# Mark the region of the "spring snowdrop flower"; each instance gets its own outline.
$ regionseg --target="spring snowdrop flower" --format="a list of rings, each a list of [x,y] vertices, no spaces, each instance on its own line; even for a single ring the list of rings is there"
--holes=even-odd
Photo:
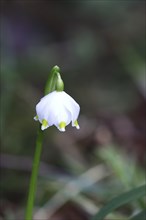
[[[42,98],[38,104],[36,106],[36,111],[37,115],[33,118],[36,120],[40,120],[39,121],[42,125],[41,124],[41,129],[43,130],[53,125],[55,125],[59,130],[63,132],[65,131],[65,127],[71,122],[72,122],[72,126],[77,128],[78,129],[80,128],[78,124],[77,119],[79,115],[80,109],[80,107],[76,101],[69,95],[66,92],[62,91],[57,91],[55,90]]]

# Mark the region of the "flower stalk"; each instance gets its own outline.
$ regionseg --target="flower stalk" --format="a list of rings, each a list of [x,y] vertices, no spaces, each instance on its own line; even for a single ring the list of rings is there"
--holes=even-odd
[[[37,180],[39,169],[40,159],[42,150],[43,138],[43,131],[41,130],[41,126],[39,126],[38,133],[37,132],[36,147],[33,161],[32,170],[29,187],[27,203],[26,207],[25,220],[32,220],[33,218],[33,211],[35,195],[37,184]],[[55,78],[57,74],[60,70],[61,69],[57,66],[54,66],[52,69],[50,74],[49,75],[45,88],[44,94],[46,95],[49,93],[50,93],[55,90]]]
[[[32,168],[32,172],[30,181],[26,211],[25,220],[32,220],[33,218],[33,211],[35,195],[37,184],[37,178],[39,170],[39,166],[42,149],[43,137],[43,130],[53,125],[55,125],[59,130],[63,132],[65,131],[65,127],[71,122],[72,122],[72,126],[77,128],[79,130],[79,126],[77,120],[79,114],[80,108],[80,107],[73,98],[63,91],[64,89],[64,84],[60,74],[60,69],[58,66],[54,66],[51,71],[48,78],[45,88],[45,95],[36,106],[36,110],[37,114],[34,118],[37,122],[38,119],[41,124],[39,127],[36,142],[36,146],[33,163]]]
[[[42,148],[43,136],[43,131],[39,128],[36,142],[36,146],[34,158],[33,162],[31,178],[30,181],[29,190],[27,203],[26,212],[25,220],[32,220],[33,218],[33,210],[35,194],[37,183],[37,179],[39,168],[40,159],[41,155]]]

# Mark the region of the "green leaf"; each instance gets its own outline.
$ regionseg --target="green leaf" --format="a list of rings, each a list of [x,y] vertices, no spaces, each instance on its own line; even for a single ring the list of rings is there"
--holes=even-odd
[[[146,210],[142,211],[135,215],[131,218],[129,219],[132,220],[145,220],[146,218],[146,211],[144,211]]]
[[[146,185],[144,185],[139,187],[138,187],[127,192],[120,195],[113,199],[106,205],[102,208],[100,210],[92,219],[93,220],[104,220],[104,217],[108,214],[110,213],[117,208],[121,206],[134,200],[136,200],[140,198],[146,194]]]

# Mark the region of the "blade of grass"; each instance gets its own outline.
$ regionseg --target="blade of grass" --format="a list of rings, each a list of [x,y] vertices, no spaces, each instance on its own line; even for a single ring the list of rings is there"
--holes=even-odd
[[[92,219],[93,220],[103,220],[105,216],[112,212],[113,211],[117,208],[121,206],[134,200],[136,200],[140,198],[146,194],[146,185],[144,185],[139,187],[138,187],[131,190],[118,196],[110,201],[109,203],[102,208],[100,210]]]
[[[143,211],[142,211],[135,215],[131,218],[129,219],[132,220],[145,220],[146,218],[146,210],[145,210]]]

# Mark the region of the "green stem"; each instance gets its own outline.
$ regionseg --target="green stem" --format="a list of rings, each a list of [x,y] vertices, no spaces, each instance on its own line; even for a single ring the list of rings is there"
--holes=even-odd
[[[39,167],[40,158],[42,149],[43,133],[39,127],[38,134],[36,142],[36,148],[33,162],[31,178],[29,188],[28,198],[27,202],[26,213],[25,220],[32,220],[33,218],[33,212],[34,200],[35,194],[37,183],[37,179]]]
[[[42,148],[43,136],[43,130],[42,132],[41,127],[40,125],[38,132],[36,143],[36,148],[33,162],[32,171],[29,188],[27,204],[25,218],[25,220],[32,220],[33,218],[33,210],[35,194],[37,183],[37,179],[39,168],[40,159],[41,155]],[[56,75],[60,75],[59,73],[60,69],[58,66],[54,66],[51,71],[45,87],[45,95],[46,95],[54,90],[56,85],[55,80],[56,82]]]

